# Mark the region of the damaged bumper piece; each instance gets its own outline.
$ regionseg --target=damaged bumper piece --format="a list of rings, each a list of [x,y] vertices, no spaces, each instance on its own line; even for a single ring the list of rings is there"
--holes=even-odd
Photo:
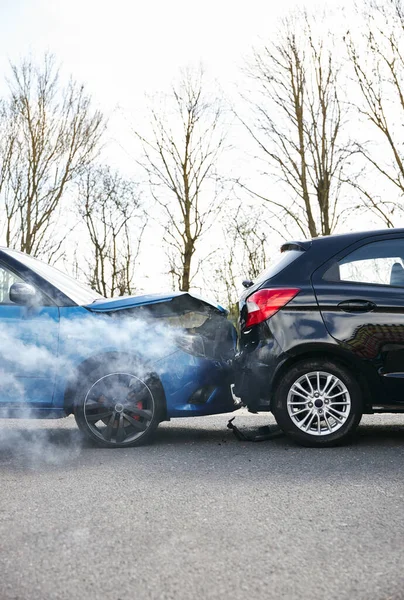
[[[228,421],[227,428],[231,430],[237,439],[242,442],[256,442],[267,441],[279,436],[283,434],[281,430],[277,425],[268,425],[261,427],[257,428],[257,433],[253,434],[242,431],[234,424],[235,416]]]
[[[275,339],[266,339],[265,344],[256,344],[246,345],[243,350],[236,355],[233,362],[233,368],[235,384],[234,389],[235,395],[239,397],[244,405],[252,412],[270,411],[270,407],[272,388],[278,371],[286,358],[280,347],[277,343]]]

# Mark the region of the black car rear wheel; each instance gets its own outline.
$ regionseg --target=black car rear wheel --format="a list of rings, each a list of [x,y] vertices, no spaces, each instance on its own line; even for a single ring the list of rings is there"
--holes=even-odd
[[[275,392],[273,407],[273,412],[279,426],[298,443],[308,446],[322,447],[335,445],[345,441],[355,430],[360,421],[362,414],[362,396],[360,388],[354,376],[343,366],[328,360],[305,360],[294,365],[281,380]]]
[[[113,364],[108,366],[100,366],[87,375],[84,382],[80,383],[76,394],[74,412],[77,424],[81,431],[99,445],[105,447],[127,447],[141,445],[150,441],[159,423],[162,410],[162,393],[161,386],[156,378],[145,373],[137,367]]]

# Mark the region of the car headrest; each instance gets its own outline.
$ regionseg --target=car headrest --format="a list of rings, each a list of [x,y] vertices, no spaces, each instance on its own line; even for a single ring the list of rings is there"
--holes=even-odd
[[[404,286],[404,269],[402,265],[397,262],[392,265],[390,279],[390,285],[397,286]]]

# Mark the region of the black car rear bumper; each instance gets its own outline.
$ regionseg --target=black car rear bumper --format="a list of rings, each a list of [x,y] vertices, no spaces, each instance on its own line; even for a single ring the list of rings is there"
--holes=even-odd
[[[267,340],[249,351],[246,349],[236,356],[234,361],[235,393],[250,410],[257,411],[269,411],[274,378],[277,371],[285,359],[280,347],[274,339]]]

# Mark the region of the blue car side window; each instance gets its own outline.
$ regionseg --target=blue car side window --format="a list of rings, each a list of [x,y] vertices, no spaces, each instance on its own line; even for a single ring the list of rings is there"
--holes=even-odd
[[[15,283],[19,283],[23,281],[19,276],[0,265],[0,305],[11,304],[11,302],[9,294],[11,286]]]

